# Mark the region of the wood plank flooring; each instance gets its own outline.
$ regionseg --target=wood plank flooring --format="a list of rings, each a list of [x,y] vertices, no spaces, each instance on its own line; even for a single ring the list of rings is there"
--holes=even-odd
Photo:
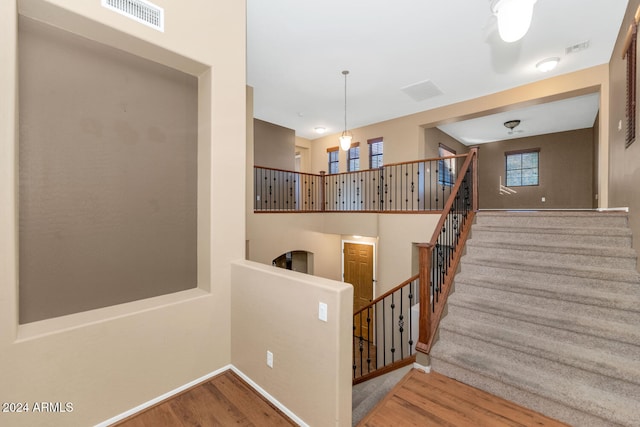
[[[210,426],[297,426],[294,422],[255,391],[248,384],[232,371],[226,371],[208,381],[187,390],[142,412],[115,424],[120,427],[158,427],[169,426],[173,427]]]
[[[484,426],[491,427],[511,426],[569,427],[567,425],[508,401],[502,399],[434,372],[429,374],[413,369],[394,388],[357,426],[362,427],[419,426],[478,427]]]

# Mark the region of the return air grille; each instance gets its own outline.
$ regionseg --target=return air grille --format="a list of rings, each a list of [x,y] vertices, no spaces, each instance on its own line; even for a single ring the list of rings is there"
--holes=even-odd
[[[105,7],[132,19],[162,32],[164,32],[164,9],[144,0],[102,0],[102,5]]]

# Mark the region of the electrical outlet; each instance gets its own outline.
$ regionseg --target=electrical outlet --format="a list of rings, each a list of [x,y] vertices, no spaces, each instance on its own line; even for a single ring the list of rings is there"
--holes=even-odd
[[[269,351],[267,351],[267,366],[271,368],[273,368],[273,353]]]
[[[328,307],[326,303],[320,302],[319,303],[319,311],[318,315],[320,320],[327,322],[328,320]]]
[[[541,200],[542,202],[546,202],[546,197],[542,197]]]

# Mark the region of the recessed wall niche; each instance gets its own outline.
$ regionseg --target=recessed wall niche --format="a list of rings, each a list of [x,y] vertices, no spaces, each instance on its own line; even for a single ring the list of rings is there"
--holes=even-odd
[[[19,237],[19,320],[21,324],[195,288],[197,284],[197,124],[198,81],[194,76],[20,16],[18,37],[19,67]]]

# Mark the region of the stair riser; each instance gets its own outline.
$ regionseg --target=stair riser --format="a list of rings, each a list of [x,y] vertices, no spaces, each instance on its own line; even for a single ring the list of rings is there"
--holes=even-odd
[[[460,298],[450,298],[448,302],[450,312],[453,312],[454,307],[460,306],[481,312],[489,313],[504,317],[503,322],[510,322],[514,320],[529,322],[533,324],[561,329],[574,332],[602,338],[614,341],[619,341],[630,345],[634,345],[640,341],[640,336],[638,330],[633,328],[623,328],[617,329],[609,322],[595,322],[591,319],[584,317],[575,318],[573,322],[567,321],[565,316],[558,315],[554,316],[553,313],[536,310],[522,311],[520,307],[507,306],[503,307],[486,301],[479,301],[472,297],[464,299]]]
[[[631,325],[636,325],[640,324],[640,311],[617,310],[609,307],[602,307],[591,305],[587,305],[562,299],[562,294],[558,293],[554,293],[552,287],[545,296],[535,296],[527,294],[505,290],[471,285],[456,281],[456,290],[466,296],[482,298],[521,306],[524,313],[528,307],[534,307],[538,309],[548,310],[551,314],[560,312],[573,315],[578,316],[586,322],[592,321],[597,324],[598,319],[605,319]]]
[[[589,305],[616,310],[628,311],[640,313],[640,288],[628,290],[626,294],[620,292],[616,289],[609,290],[609,293],[603,292],[599,283],[592,287],[588,286],[576,287],[565,286],[562,282],[547,283],[544,287],[537,285],[532,287],[531,282],[525,282],[514,278],[511,283],[505,283],[498,278],[494,279],[487,277],[470,276],[461,272],[455,279],[456,286],[461,285],[477,286],[504,291],[521,293],[530,296],[556,299],[579,304]]]
[[[624,236],[610,236],[588,235],[564,234],[536,233],[533,229],[529,232],[514,232],[486,231],[482,230],[472,232],[470,241],[478,241],[508,243],[527,243],[540,244],[545,243],[558,244],[585,245],[592,245],[606,247],[610,247],[631,248],[631,238]]]
[[[594,271],[589,271],[567,268],[556,271],[552,269],[546,269],[542,271],[534,265],[529,268],[525,265],[519,265],[522,269],[513,268],[507,264],[483,264],[466,255],[461,263],[461,271],[470,275],[482,275],[504,277],[514,277],[525,276],[528,281],[540,281],[543,283],[552,283],[560,281],[568,285],[590,286],[599,289],[605,290],[611,287],[623,289],[627,287],[640,286],[640,280],[636,274],[617,274],[617,271],[604,272]]]
[[[614,214],[595,214],[572,216],[563,215],[554,216],[546,214],[538,215],[488,215],[484,213],[480,213],[476,218],[476,224],[482,225],[503,226],[526,228],[529,227],[627,227],[627,217]]]
[[[593,255],[569,253],[548,252],[529,250],[522,250],[504,249],[474,245],[470,240],[466,247],[466,253],[472,256],[476,256],[495,259],[498,260],[502,259],[519,260],[526,260],[557,264],[599,267],[613,269],[619,268],[628,269],[635,269],[636,263],[636,258],[632,257],[610,256],[593,254]]]
[[[519,387],[515,387],[471,371],[460,366],[432,356],[431,368],[437,372],[464,383],[489,392],[495,395],[537,411],[555,419],[568,423],[573,426],[588,427],[619,427],[618,423],[613,423],[563,404],[523,390]]]
[[[601,416],[624,425],[636,425],[640,420],[640,414],[626,403],[622,398],[612,404],[601,400],[601,394],[627,396],[627,402],[636,396],[640,396],[640,385],[601,376],[562,364],[467,337],[462,337],[460,341],[451,344],[444,360],[460,365],[479,374],[499,379],[511,386],[517,386],[532,393],[536,393],[574,408],[580,408],[595,416]],[[577,389],[572,384],[578,380],[582,385],[581,389]],[[514,371],[513,368],[518,365],[524,366],[521,371]],[[561,378],[572,379],[565,383]],[[495,353],[500,358],[491,359]],[[591,394],[597,391],[597,395]],[[442,342],[446,342],[443,337]]]
[[[488,343],[516,351],[528,353],[533,356],[564,364],[600,375],[610,376],[619,380],[640,384],[640,370],[635,362],[634,369],[626,369],[625,364],[619,365],[615,363],[606,363],[606,360],[600,361],[589,358],[586,350],[578,351],[565,343],[548,339],[542,335],[529,336],[522,334],[506,334],[502,331],[489,327],[478,328],[470,327],[461,327],[443,321],[440,326],[440,338],[454,342],[464,341],[466,337],[472,337]]]
[[[478,311],[468,307],[460,306],[449,304],[448,308],[451,315],[459,318],[468,319],[471,321],[484,322],[496,325],[504,324],[508,320],[508,326],[524,334],[528,334],[534,336],[540,336],[578,346],[591,350],[600,350],[605,349],[610,352],[625,357],[636,358],[640,351],[640,346],[636,345],[595,336],[581,334],[561,328],[531,323],[525,320],[509,319],[505,320],[505,318],[496,314]],[[447,321],[446,317],[443,322]]]

